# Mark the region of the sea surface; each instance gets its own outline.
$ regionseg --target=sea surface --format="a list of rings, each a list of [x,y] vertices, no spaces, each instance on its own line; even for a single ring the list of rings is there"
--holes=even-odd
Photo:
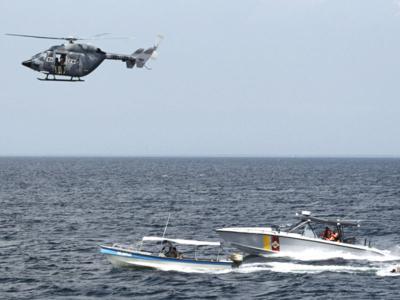
[[[215,158],[0,158],[0,299],[274,299],[400,299],[400,276],[392,276],[389,269],[400,261],[400,159]],[[273,257],[246,264],[232,271],[201,273],[114,268],[99,251],[98,245],[107,242],[135,243],[145,235],[161,235],[170,212],[171,216],[166,236],[212,240],[220,239],[214,229],[229,226],[260,226],[292,224],[296,222],[295,213],[303,210],[311,210],[315,215],[344,217],[363,220],[356,234],[371,239],[376,248],[392,250],[393,261],[311,254],[291,258]],[[228,252],[235,249],[227,247]]]

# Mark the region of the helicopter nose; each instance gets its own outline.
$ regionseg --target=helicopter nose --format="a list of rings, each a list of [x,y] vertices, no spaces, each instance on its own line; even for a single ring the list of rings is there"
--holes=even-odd
[[[23,61],[22,64],[24,66],[30,68],[32,68],[32,60],[25,60],[27,61]]]

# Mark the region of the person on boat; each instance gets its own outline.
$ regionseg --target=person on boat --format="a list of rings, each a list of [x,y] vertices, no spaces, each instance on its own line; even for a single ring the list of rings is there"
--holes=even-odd
[[[332,232],[332,233],[329,239],[331,241],[339,241],[339,232]]]
[[[167,257],[174,258],[180,258],[181,256],[182,255],[178,252],[176,247],[169,241],[163,241],[163,245],[164,245],[162,249],[162,253]]]
[[[325,229],[324,231],[321,235],[322,239],[326,240],[330,240],[332,235],[332,231],[329,227],[325,227]]]
[[[161,252],[162,253],[167,257],[169,257],[170,251],[171,253],[172,243],[168,241],[163,241],[162,244],[163,246]]]

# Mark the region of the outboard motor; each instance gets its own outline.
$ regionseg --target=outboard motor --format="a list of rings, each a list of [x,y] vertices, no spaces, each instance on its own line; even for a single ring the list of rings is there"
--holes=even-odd
[[[233,261],[235,267],[239,267],[242,264],[243,260],[243,255],[239,253],[232,253],[229,257],[229,259]]]

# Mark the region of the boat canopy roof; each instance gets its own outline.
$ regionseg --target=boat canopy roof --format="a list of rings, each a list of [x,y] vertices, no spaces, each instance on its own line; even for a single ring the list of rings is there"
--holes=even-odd
[[[301,214],[297,214],[298,217],[300,217],[302,221],[309,221],[307,220],[317,223],[339,226],[339,225],[344,226],[355,226],[360,227],[360,221],[345,220],[337,219],[326,219],[318,217],[315,217],[311,216],[309,212],[302,212]]]
[[[162,237],[152,236],[146,236],[142,238],[142,241],[158,241],[162,242],[163,241],[167,241],[175,243],[184,245],[201,246],[220,246],[221,244],[220,242],[202,241],[194,240],[178,239]]]

